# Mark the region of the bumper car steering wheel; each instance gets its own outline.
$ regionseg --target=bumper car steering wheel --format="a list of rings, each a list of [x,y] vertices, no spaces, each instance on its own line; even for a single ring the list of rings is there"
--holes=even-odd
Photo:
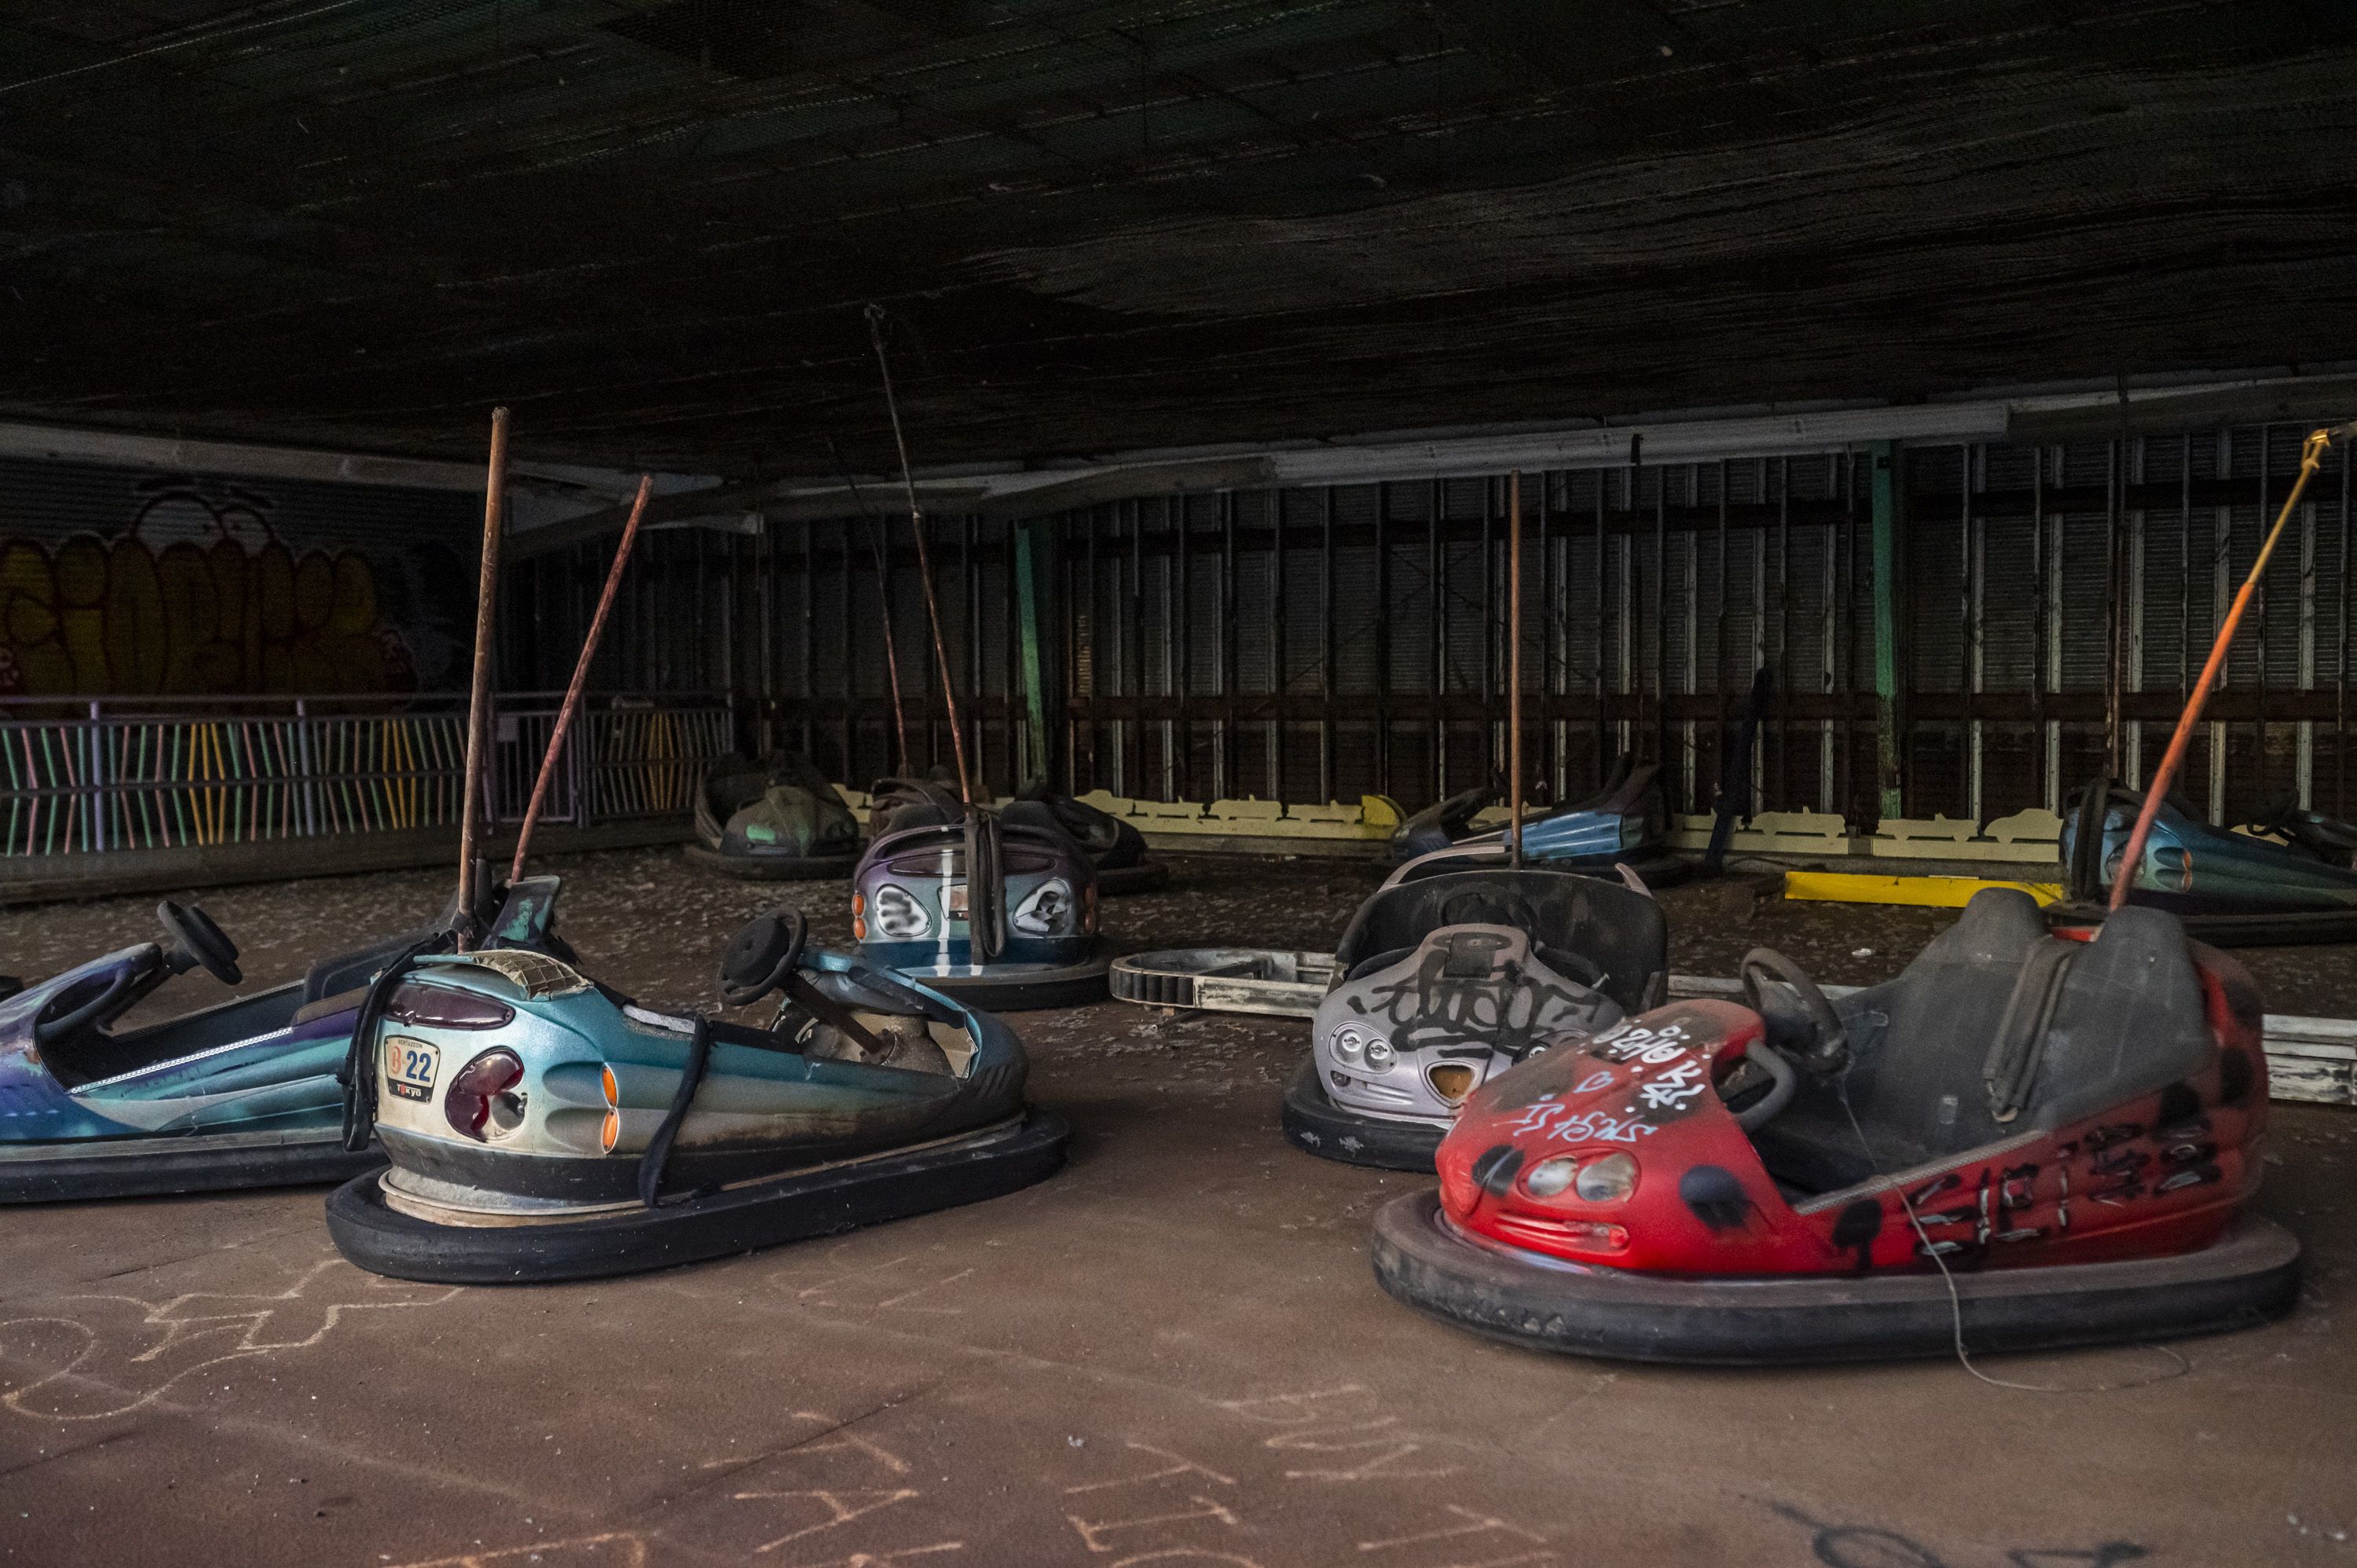
[[[725,951],[719,966],[723,999],[732,1007],[748,1006],[782,987],[797,967],[807,940],[807,918],[799,909],[781,908],[756,918],[740,930]]]
[[[1820,987],[1790,959],[1772,950],[1759,947],[1745,954],[1738,971],[1746,1004],[1764,1018],[1768,1015],[1763,983],[1770,979],[1791,986],[1810,1015],[1813,1035],[1808,1048],[1792,1053],[1800,1067],[1818,1076],[1833,1076],[1847,1066],[1850,1058],[1844,1022]]]
[[[156,914],[170,940],[166,949],[167,961],[176,972],[185,972],[188,968],[199,967],[224,984],[236,985],[242,982],[236,945],[199,906],[182,906],[169,899],[158,904]]]

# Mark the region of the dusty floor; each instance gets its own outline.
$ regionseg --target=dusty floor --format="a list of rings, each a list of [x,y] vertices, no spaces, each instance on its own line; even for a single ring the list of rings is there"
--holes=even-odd
[[[1299,1024],[1214,1016],[1170,1021],[1111,1004],[1015,1020],[1035,1053],[1035,1097],[1076,1127],[1070,1168],[1019,1196],[815,1244],[620,1282],[517,1290],[427,1288],[373,1280],[336,1260],[314,1190],[11,1211],[0,1216],[0,1560],[31,1563],[777,1564],[781,1568],[1091,1564],[1100,1568],[1505,1568],[1511,1564],[1827,1563],[1835,1568],[2061,1568],[2074,1564],[2357,1563],[2357,1326],[2341,1314],[2357,1283],[2357,1115],[2282,1107],[2266,1208],[2309,1247],[2304,1304],[2278,1326],[2179,1347],[2012,1359],[1987,1368],[2014,1380],[2104,1391],[2028,1393],[1978,1383],[1952,1362],[1813,1372],[1688,1373],[1544,1358],[1471,1339],[1394,1306],[1368,1278],[1363,1239],[1372,1208],[1412,1182],[1296,1155],[1276,1135],[1274,1090],[1302,1046]],[[780,890],[708,880],[668,852],[569,863],[563,928],[598,974],[652,1001],[713,1004],[712,962],[730,931]],[[1125,950],[1226,941],[1324,949],[1379,875],[1373,867],[1182,859],[1170,892],[1107,905],[1107,930]],[[1943,922],[1939,912],[1781,905],[1735,881],[1666,893],[1681,972],[1727,974],[1748,946],[1778,945],[1829,983],[1880,979]],[[422,874],[214,891],[201,900],[243,947],[252,984],[294,976],[324,947],[432,914],[445,879]],[[0,913],[0,969],[34,975],[147,933],[146,899]],[[2357,1015],[2349,952],[2330,949],[2249,954],[2273,1011]],[[842,884],[786,888],[824,939],[848,936]]]

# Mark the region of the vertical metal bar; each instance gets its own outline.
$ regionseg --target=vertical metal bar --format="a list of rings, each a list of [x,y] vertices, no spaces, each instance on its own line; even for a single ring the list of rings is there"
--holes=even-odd
[[[1336,564],[1333,537],[1335,490],[1329,484],[1322,491],[1321,532],[1320,677],[1320,753],[1319,800],[1329,802],[1335,799],[1335,729],[1333,711],[1337,682],[1337,661],[1335,646],[1334,581]]]
[[[2049,574],[2045,507],[2047,448],[2042,445],[2034,448],[2031,562],[2034,588],[2032,613],[2033,639],[2029,700],[2030,716],[2037,738],[2042,806],[2059,812],[2061,805],[2054,789],[2054,766],[2045,714],[2048,587]]]
[[[1222,715],[1219,724],[1219,771],[1222,798],[1236,798],[1239,770],[1236,754],[1240,730],[1237,717],[1240,683],[1236,673],[1238,654],[1236,609],[1238,595],[1236,537],[1239,495],[1223,491],[1222,562],[1220,583],[1221,658],[1219,688],[1222,698]]]
[[[1128,639],[1125,654],[1125,690],[1130,700],[1129,715],[1124,722],[1127,741],[1123,750],[1124,766],[1122,795],[1133,796],[1144,793],[1146,725],[1145,703],[1146,682],[1145,677],[1144,577],[1145,553],[1144,499],[1131,499],[1131,547],[1130,590],[1124,606]]]
[[[1522,519],[1521,472],[1512,472],[1508,481],[1508,549],[1510,556],[1506,634],[1509,640],[1507,717],[1508,740],[1510,865],[1518,870],[1522,865],[1524,785],[1523,757],[1522,698]]]
[[[1028,741],[1027,766],[1029,779],[1048,780],[1050,773],[1047,752],[1049,734],[1039,636],[1037,584],[1038,562],[1032,521],[1010,524],[1013,549],[1012,570],[1018,609],[1019,661]]]
[[[2222,622],[2232,590],[2233,518],[2231,506],[2221,505],[2212,511],[2212,632]],[[2212,825],[2222,825],[2225,817],[2228,750],[2227,725],[2222,720],[2212,720],[2207,729],[2210,768],[2208,814]],[[2222,483],[2232,477],[2233,444],[2231,429],[2221,427],[2215,434],[2217,475]],[[2215,690],[2222,690],[2231,682],[2231,664],[2221,666]]]
[[[2127,647],[2124,682],[2126,693],[2141,693],[2145,688],[2147,645],[2147,585],[2148,568],[2148,511],[2141,506],[2126,510],[2127,550],[2124,574],[2126,589]],[[2141,749],[2142,724],[2135,719],[2123,719],[2123,774],[2132,788],[2139,785],[2143,776]],[[2149,474],[2150,438],[2138,435],[2125,483],[2142,491]]]
[[[1076,518],[1086,532],[1083,568],[1087,585],[1085,598],[1087,624],[1088,677],[1085,695],[1086,752],[1088,762],[1088,781],[1092,789],[1102,783],[1098,757],[1101,721],[1097,697],[1103,676],[1103,650],[1097,508],[1092,505],[1077,511]]]
[[[1730,577],[1728,540],[1729,485],[1729,462],[1722,457],[1717,464],[1718,497],[1717,523],[1717,604],[1715,620],[1714,680],[1715,716],[1714,765],[1723,776],[1729,754],[1727,696],[1731,683],[1727,671]]]
[[[841,520],[838,563],[844,588],[843,600],[846,613],[843,616],[840,634],[842,711],[839,730],[845,771],[857,772],[856,710],[856,660],[854,628],[857,618],[849,612],[856,586],[852,568],[852,521]],[[929,732],[931,727],[930,696],[927,708]]]
[[[1538,507],[1538,552],[1541,583],[1541,671],[1539,683],[1540,711],[1548,729],[1546,772],[1550,802],[1563,798],[1565,758],[1563,728],[1555,710],[1555,698],[1561,683],[1556,659],[1558,650],[1554,548],[1551,526],[1554,508],[1555,475],[1551,471],[1541,471]]]
[[[1178,680],[1178,713],[1183,758],[1181,782],[1185,799],[1200,799],[1195,762],[1195,738],[1191,700],[1194,680],[1194,657],[1191,574],[1192,541],[1191,510],[1184,496],[1177,501],[1178,527],[1175,543],[1178,630],[1177,639],[1180,653]]]
[[[1620,606],[1612,606],[1612,528],[1605,495],[1612,487],[1612,469],[1596,469],[1596,778],[1590,782],[1600,789],[1605,782],[1605,733],[1612,723],[1605,701],[1605,612],[1609,609],[1618,620],[1626,620],[1629,611],[1625,597]]]
[[[1974,754],[1976,736],[1973,691],[1973,668],[1980,631],[1974,614],[1974,575],[1973,449],[1970,443],[1959,443],[1959,595],[1958,736],[1959,797],[1968,816],[1976,823],[1980,821]]]
[[[1268,727],[1268,759],[1265,772],[1272,800],[1285,800],[1286,781],[1284,761],[1286,708],[1286,693],[1287,670],[1284,612],[1286,585],[1285,535],[1285,494],[1280,489],[1267,491],[1271,527],[1270,595],[1267,611],[1267,637],[1271,664],[1269,680],[1274,716]]]
[[[2126,646],[2122,575],[2125,564],[2121,542],[2123,527],[2123,445],[2116,435],[2107,442],[2105,540],[2106,646],[2104,731],[2107,777],[2124,777],[2123,715]]]
[[[815,577],[817,525],[806,522],[802,533],[801,573],[802,596],[800,681],[802,703],[802,750],[808,756],[815,751],[814,703],[818,692],[814,675],[815,640]],[[850,768],[847,757],[840,764],[848,782]]]
[[[1445,509],[1445,491],[1442,480],[1433,479],[1428,486],[1428,553],[1427,568],[1431,624],[1432,674],[1428,689],[1431,800],[1442,799],[1448,794],[1447,727],[1442,714],[1447,682],[1447,646],[1446,559],[1442,521]]]
[[[2267,726],[2268,662],[2271,598],[2263,577],[2258,583],[2254,665],[2255,679],[2254,733],[2257,789],[2253,803],[2255,809],[2265,811],[2272,800]],[[2258,427],[2257,523],[2264,540],[2268,522],[2269,507],[2267,484],[2271,464],[2270,426],[2264,423]]]
[[[1484,778],[1495,778],[1500,770],[1500,721],[1497,678],[1499,623],[1496,545],[1494,521],[1498,511],[1497,479],[1483,478],[1480,527],[1482,585],[1480,598],[1481,662],[1480,666],[1483,769]]]
[[[1666,496],[1668,486],[1668,469],[1657,469],[1652,567],[1654,667],[1653,671],[1654,725],[1654,757],[1665,776],[1670,772],[1667,665],[1669,605],[1666,547]],[[1641,588],[1636,603],[1642,605]]]
[[[1875,442],[1872,451],[1872,553],[1878,811],[1883,821],[1904,816],[1902,757],[1906,748],[1900,726],[1898,636],[1899,623],[1899,449],[1895,442]]]
[[[2345,817],[2348,812],[2348,761],[2351,743],[2348,707],[2351,645],[2352,484],[2357,473],[2352,471],[2352,446],[2343,446],[2341,482],[2338,558],[2340,597],[2337,628],[2335,724],[2335,815]]]
[[[1777,703],[1781,711],[1779,727],[1777,809],[1788,809],[1791,797],[1790,753],[1792,735],[1791,648],[1792,565],[1790,505],[1790,456],[1776,460],[1777,489],[1778,564]]]
[[[1389,485],[1379,481],[1376,488],[1373,535],[1377,610],[1373,624],[1377,718],[1376,754],[1377,793],[1389,795],[1394,792],[1390,762],[1392,736],[1390,701],[1393,681],[1390,636],[1392,607],[1390,600],[1391,573],[1388,536]]]
[[[963,585],[963,606],[966,634],[965,687],[974,694],[971,735],[974,787],[986,798],[990,795],[988,757],[985,747],[987,705],[984,686],[980,576],[974,567],[979,519],[970,511],[961,516],[959,534],[960,556],[959,569]],[[1010,761],[1014,759],[1012,727],[1008,725],[1006,736]],[[1010,785],[1021,782],[1010,778]]]

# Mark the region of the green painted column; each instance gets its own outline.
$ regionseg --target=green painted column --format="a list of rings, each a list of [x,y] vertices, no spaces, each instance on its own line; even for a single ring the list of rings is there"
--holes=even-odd
[[[1019,618],[1021,677],[1027,709],[1028,740],[1025,782],[1049,778],[1050,749],[1039,626],[1039,598],[1038,573],[1043,564],[1034,541],[1038,523],[1026,521],[1014,530]]]
[[[1874,442],[1871,452],[1872,554],[1878,775],[1880,816],[1886,820],[1903,816],[1899,670],[1899,591],[1902,457],[1898,443]]]

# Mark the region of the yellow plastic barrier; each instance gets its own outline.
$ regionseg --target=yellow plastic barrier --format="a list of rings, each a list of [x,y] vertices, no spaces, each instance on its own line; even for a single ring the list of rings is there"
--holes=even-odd
[[[1785,873],[1783,897],[1789,900],[1827,901],[1892,906],[1961,908],[1984,888],[2010,887],[2026,892],[2042,907],[2061,902],[2065,895],[2061,884],[1994,880],[1937,875],[1883,875],[1858,874],[1793,871]]]

